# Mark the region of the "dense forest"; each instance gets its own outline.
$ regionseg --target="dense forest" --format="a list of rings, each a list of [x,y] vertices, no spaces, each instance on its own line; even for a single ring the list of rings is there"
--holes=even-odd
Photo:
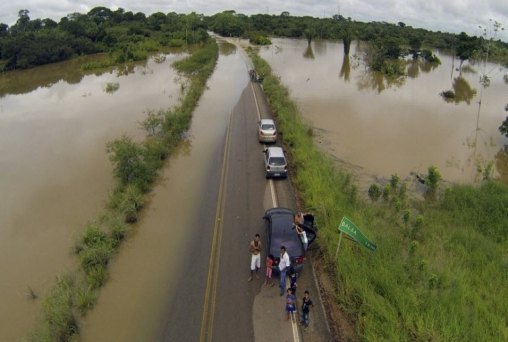
[[[126,12],[122,9],[112,11],[104,7],[96,7],[86,14],[72,13],[61,19],[58,23],[50,19],[30,19],[28,10],[20,10],[17,22],[10,27],[4,23],[0,24],[0,70],[24,69],[44,64],[65,60],[75,56],[104,52],[111,53],[115,63],[146,59],[147,53],[163,50],[168,47],[178,47],[205,41],[208,37],[205,24],[202,17],[194,13],[185,15],[173,13],[166,14],[158,12],[147,16],[142,13]]]
[[[63,60],[79,55],[107,52],[112,54],[116,63],[146,58],[147,53],[165,48],[202,42],[208,37],[207,30],[226,36],[249,38],[255,44],[270,44],[269,36],[305,38],[310,42],[314,39],[330,39],[343,41],[346,55],[352,40],[359,40],[371,43],[371,60],[369,64],[375,70],[386,72],[385,61],[394,60],[408,56],[429,58],[432,62],[431,49],[451,49],[461,61],[472,59],[483,60],[488,56],[489,60],[508,65],[508,44],[496,38],[501,26],[494,21],[491,28],[485,28],[484,34],[479,37],[470,36],[465,33],[457,34],[414,28],[402,22],[396,24],[383,22],[360,22],[338,15],[328,18],[301,17],[291,16],[289,12],[283,12],[279,15],[259,14],[249,16],[231,11],[226,11],[209,16],[194,13],[184,14],[156,12],[148,16],[140,12],[133,13],[120,8],[114,11],[104,7],[95,7],[86,14],[72,13],[60,19],[58,23],[51,19],[31,19],[27,9],[19,10],[17,22],[12,27],[0,22],[0,70],[22,69]]]

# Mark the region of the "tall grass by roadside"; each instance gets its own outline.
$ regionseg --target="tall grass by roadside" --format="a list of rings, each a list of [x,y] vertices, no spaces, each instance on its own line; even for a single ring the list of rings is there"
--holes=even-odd
[[[319,227],[318,242],[330,270],[336,281],[336,299],[354,324],[357,335],[362,341],[508,341],[507,315],[508,309],[508,224],[508,189],[506,185],[489,181],[477,187],[454,185],[442,194],[420,202],[411,202],[406,195],[406,184],[395,179],[383,189],[372,190],[378,201],[370,201],[357,193],[357,187],[351,182],[351,176],[339,169],[333,161],[313,144],[312,131],[301,119],[298,108],[290,98],[289,92],[272,72],[270,66],[250,49],[249,54],[258,73],[265,74],[263,86],[283,136],[283,142],[290,154],[294,181],[306,210],[312,210],[316,215]],[[343,215],[347,215],[379,247],[373,252],[349,241],[343,241],[338,258],[334,260],[338,239],[338,225]]]
[[[78,339],[79,331],[79,319],[87,313],[95,304],[100,289],[109,278],[108,266],[118,250],[133,224],[138,221],[139,214],[143,208],[146,196],[150,191],[165,160],[179,143],[190,126],[193,112],[206,86],[207,81],[214,69],[218,56],[218,47],[215,41],[211,40],[194,51],[188,58],[174,63],[174,67],[188,78],[188,87],[179,104],[172,109],[166,111],[150,112],[142,125],[148,133],[144,142],[135,142],[127,135],[107,144],[107,149],[114,167],[113,171],[116,184],[110,195],[104,212],[87,226],[74,249],[78,259],[78,267],[58,279],[54,287],[43,300],[42,319],[29,337],[32,341],[69,341]]]

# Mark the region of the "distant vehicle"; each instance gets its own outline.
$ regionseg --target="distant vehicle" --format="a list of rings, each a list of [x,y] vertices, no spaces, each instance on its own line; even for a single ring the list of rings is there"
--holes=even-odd
[[[293,225],[294,221],[294,212],[286,208],[273,208],[267,210],[263,218],[265,221],[266,230],[267,248],[266,247],[267,254],[272,254],[275,258],[273,273],[279,274],[278,265],[280,261],[280,250],[281,246],[285,246],[291,261],[291,265],[297,273],[302,271],[305,258],[305,251],[301,240]],[[306,233],[309,247],[316,238],[316,233],[314,229],[314,217],[308,213],[305,218],[305,222],[302,226]]]
[[[258,140],[263,143],[276,142],[277,136],[277,132],[275,124],[273,120],[271,119],[263,119],[258,122]]]
[[[252,82],[257,82],[261,83],[263,81],[264,77],[262,74],[258,74],[254,69],[250,69],[249,71],[249,75]]]
[[[265,164],[266,178],[271,178],[277,177],[286,178],[288,173],[287,168],[287,162],[282,148],[280,147],[273,146],[265,149],[264,152],[265,156],[264,160]]]

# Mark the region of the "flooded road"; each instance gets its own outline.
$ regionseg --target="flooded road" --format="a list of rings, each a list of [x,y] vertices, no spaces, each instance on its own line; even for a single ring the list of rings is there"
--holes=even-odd
[[[184,330],[182,326],[189,325],[196,329],[187,331],[186,336],[179,336],[185,340],[196,340],[191,337],[195,330],[199,332],[205,283],[208,270],[208,259],[213,221],[204,224],[200,221],[207,211],[213,215],[216,208],[203,207],[206,202],[216,203],[218,178],[221,167],[221,155],[226,131],[231,111],[248,82],[247,71],[244,60],[233,45],[220,42],[220,56],[215,70],[193,116],[189,139],[171,159],[162,172],[162,180],[156,187],[135,234],[124,245],[110,268],[111,278],[102,290],[97,305],[86,317],[82,333],[82,341],[160,341],[165,336],[175,336],[173,330]],[[186,292],[179,292],[178,286],[186,285]],[[178,301],[184,304],[183,310],[177,309]],[[181,311],[187,312],[185,316],[174,316]],[[197,309],[198,316],[191,315],[192,309]]]
[[[508,86],[502,78],[508,71],[492,64],[487,65],[490,86],[481,90],[479,78],[483,68],[479,65],[466,67],[459,78],[459,62],[444,53],[436,53],[442,64],[434,68],[421,62],[407,65],[408,77],[399,82],[390,83],[386,80],[369,72],[361,59],[362,47],[353,44],[350,58],[344,57],[342,43],[322,41],[313,42],[309,48],[306,40],[274,39],[271,46],[261,48],[260,54],[280,77],[301,109],[303,117],[313,127],[317,143],[364,181],[362,188],[368,187],[375,177],[387,178],[396,173],[403,179],[412,172],[427,173],[427,168],[432,165],[437,166],[444,178],[451,182],[470,183],[478,180],[477,165],[484,167],[491,161],[497,161],[497,175],[504,172],[499,166],[500,151],[508,141],[499,133],[498,128],[506,116],[504,107],[508,101]],[[451,88],[457,95],[456,101],[447,102],[438,94]],[[482,100],[481,112],[477,109],[481,94]]]
[[[35,323],[43,296],[55,283],[55,278],[73,265],[72,247],[88,220],[92,220],[103,207],[113,183],[111,165],[106,152],[106,143],[125,134],[141,138],[140,122],[146,117],[146,109],[165,109],[175,104],[180,94],[180,86],[176,73],[170,66],[172,61],[183,56],[175,53],[161,63],[150,60],[129,70],[84,75],[79,68],[81,61],[74,60],[23,71],[12,72],[0,76],[0,197],[0,322],[0,341],[13,341],[25,337]],[[34,301],[29,297],[30,291],[40,297]],[[108,85],[113,85],[112,90],[107,91]]]

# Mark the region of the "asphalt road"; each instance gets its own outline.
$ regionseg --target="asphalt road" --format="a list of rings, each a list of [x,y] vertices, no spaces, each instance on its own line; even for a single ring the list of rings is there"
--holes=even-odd
[[[260,117],[272,117],[258,83],[249,85],[245,88],[237,105],[233,108],[223,150],[216,152],[216,162],[209,171],[209,189],[203,197],[201,214],[196,219],[196,224],[200,227],[187,247],[189,258],[176,292],[169,303],[170,313],[163,341],[300,341],[306,339],[297,325],[284,320],[284,299],[279,296],[277,287],[263,287],[265,253],[262,254],[262,267],[259,279],[248,282],[250,265],[249,242],[257,232],[265,242],[264,223],[262,219],[265,210],[278,205],[295,209],[295,197],[289,180],[266,181],[263,166],[263,145],[257,141],[256,124]],[[308,338],[314,340],[328,341],[325,319],[317,304],[315,329],[311,329],[318,338]],[[303,273],[302,283],[317,295],[310,264]],[[298,297],[304,294],[302,290]],[[313,298],[316,303],[319,298]]]

